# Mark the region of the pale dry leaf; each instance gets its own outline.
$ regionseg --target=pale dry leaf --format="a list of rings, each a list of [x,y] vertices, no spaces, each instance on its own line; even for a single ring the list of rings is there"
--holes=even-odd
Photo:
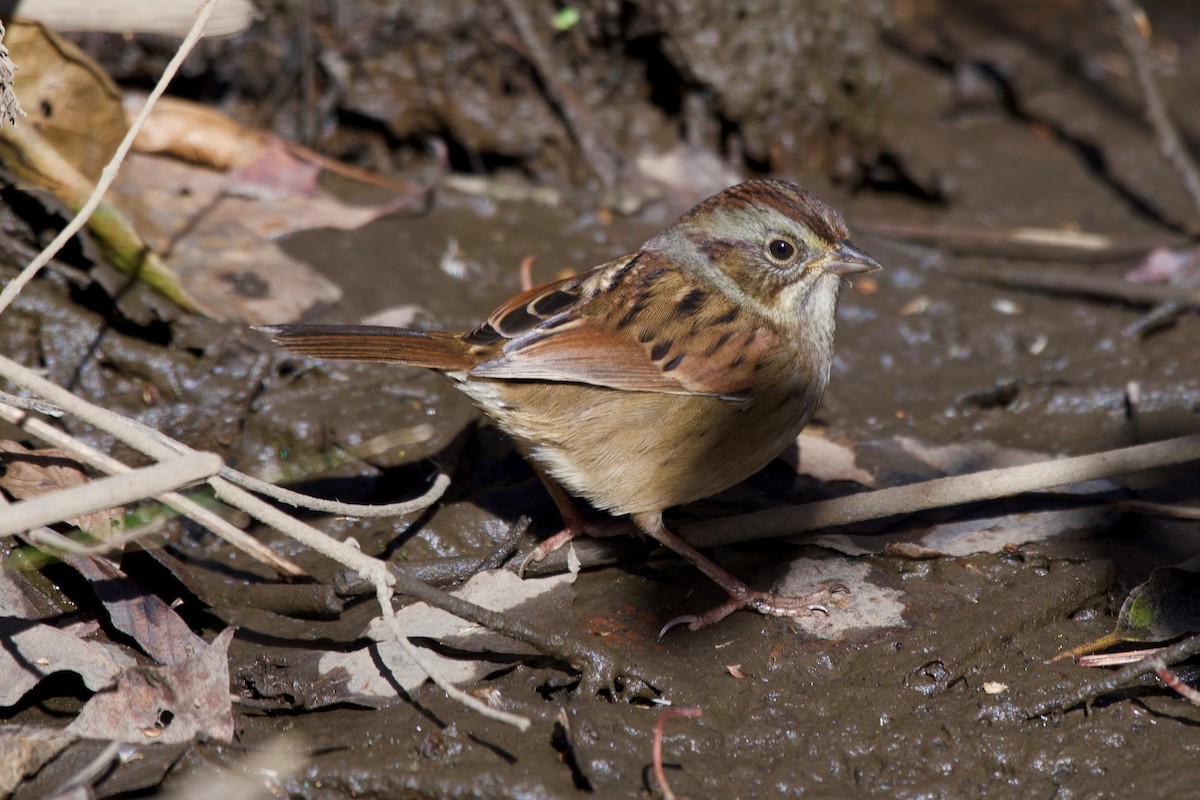
[[[115,188],[137,216],[137,224],[155,250],[169,253],[166,260],[192,295],[208,306],[252,324],[294,321],[315,306],[329,305],[340,299],[341,290],[314,268],[289,256],[271,240],[308,228],[356,228],[412,202],[407,195],[382,206],[352,206],[321,192],[311,196],[290,196],[264,202],[228,195],[229,178],[224,174],[166,157],[141,155],[128,159]]]
[[[324,228],[352,230],[411,205],[411,199],[407,197],[382,205],[353,205],[343,202],[328,194],[322,192],[311,196],[295,196],[276,198],[267,203],[243,197],[226,196],[211,210],[210,219],[215,223],[226,220],[236,222],[263,239],[273,240],[304,230]]]
[[[137,666],[122,671],[112,688],[93,696],[66,730],[81,737],[144,744],[152,742],[175,744],[191,741],[201,735],[223,742],[231,741],[234,732],[227,651],[234,632],[228,628],[202,651],[190,659],[167,666]]]
[[[799,473],[811,476],[823,482],[849,481],[873,488],[876,484],[874,477],[868,472],[857,465],[854,450],[825,437],[801,432],[793,446],[784,452],[781,458]]]
[[[241,169],[255,162],[268,145],[269,136],[266,132],[247,128],[214,108],[179,98],[163,96],[156,104],[134,141],[134,152],[167,155],[222,171]],[[130,120],[140,112],[146,101],[146,94],[131,92],[123,96],[122,104]]]
[[[14,441],[0,440],[0,462],[6,467],[0,477],[0,488],[19,500],[34,498],[87,483],[90,479],[79,462],[68,451],[52,448],[31,450]],[[72,524],[103,541],[122,532],[124,516],[120,509],[107,509],[67,520]]]
[[[742,680],[748,677],[740,664],[729,664],[725,668],[729,675],[736,679]]]
[[[46,677],[59,672],[73,672],[79,675],[86,687],[99,692],[109,686],[121,671],[136,664],[136,659],[117,645],[79,639],[72,634],[44,624],[18,617],[0,616],[0,707],[11,707]]]
[[[226,193],[261,200],[273,200],[294,195],[309,196],[318,192],[321,166],[297,157],[284,139],[270,132],[246,127],[214,108],[179,98],[163,97],[158,101],[134,143],[135,152],[170,156],[229,174],[222,187]],[[128,93],[123,100],[131,120],[144,105],[145,97],[139,93]]]
[[[314,197],[320,192],[319,179],[322,170],[316,163],[298,158],[281,138],[271,137],[262,153],[252,163],[231,172],[227,177],[226,191],[229,195],[261,201],[275,201],[292,196],[299,199]]]
[[[328,653],[320,659],[319,672],[323,677],[342,670],[349,677],[345,686],[349,699],[370,704],[397,698],[396,683],[406,691],[412,691],[427,679],[425,672],[407,657],[398,643],[392,641],[390,629],[381,618],[376,618],[364,633],[378,643],[374,646],[347,653]],[[494,611],[513,613],[520,617],[523,606],[543,615],[551,605],[570,602],[575,575],[567,573],[545,578],[523,580],[508,570],[491,570],[477,574],[452,594]],[[482,652],[490,649],[509,653],[530,651],[509,639],[422,603],[415,603],[396,612],[397,620],[408,636],[428,638],[443,643],[452,643],[456,649]],[[451,683],[460,685],[480,678],[496,667],[491,661],[448,658],[427,650],[425,655]],[[381,660],[391,668],[390,674],[380,669]]]
[[[825,605],[828,614],[819,611],[811,616],[798,617],[791,623],[800,631],[807,635],[829,640],[841,639],[851,630],[865,630],[907,627],[905,619],[904,593],[870,581],[872,568],[867,564],[850,558],[832,557],[819,559],[800,557],[790,562],[783,577],[776,582],[774,591],[784,596],[797,596],[811,592],[821,584],[837,584],[849,589],[848,593],[837,593]]]

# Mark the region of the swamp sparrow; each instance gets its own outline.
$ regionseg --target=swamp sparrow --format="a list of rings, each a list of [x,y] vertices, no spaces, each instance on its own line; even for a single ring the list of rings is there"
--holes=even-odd
[[[261,328],[278,344],[313,357],[401,363],[442,371],[505,431],[541,475],[567,526],[534,552],[537,559],[581,532],[594,533],[567,494],[578,496],[615,515],[629,515],[639,530],[689,560],[729,594],[729,600],[706,613],[673,619],[696,630],[746,605],[768,615],[795,616],[809,612],[828,591],[790,598],[752,589],[664,527],[663,509],[716,494],[759,471],[796,438],[820,402],[830,373],[837,301],[843,277],[880,269],[876,261],[849,243],[843,218],[805,189],[779,180],[756,180],[734,186],[700,203],[634,253],[572,277],[526,291],[505,302],[472,332],[452,333],[350,325],[284,325]]]

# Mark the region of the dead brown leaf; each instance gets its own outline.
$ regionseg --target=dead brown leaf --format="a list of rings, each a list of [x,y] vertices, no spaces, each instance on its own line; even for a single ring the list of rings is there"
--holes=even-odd
[[[226,188],[227,193],[263,199],[271,199],[300,195],[309,196],[318,194],[318,176],[323,169],[353,180],[389,189],[407,197],[423,194],[425,190],[330,158],[286,139],[270,131],[248,128],[220,111],[180,98],[162,97],[155,106],[133,145],[138,152],[171,156],[232,174]],[[123,102],[131,119],[142,107],[145,98],[136,93],[130,93]]]
[[[231,741],[234,730],[229,687],[228,647],[233,636],[233,629],[226,629],[199,653],[184,661],[162,667],[142,666],[126,669],[117,678],[116,685],[93,696],[66,730],[80,737],[144,744],[154,742],[173,744],[190,741],[201,735],[223,742]]]
[[[268,145],[271,135],[265,132],[246,128],[225,114],[207,106],[178,98],[162,96],[134,141],[134,149],[141,153],[168,155],[223,171],[245,168],[254,163]],[[145,101],[145,95],[131,93],[122,100],[126,111],[131,116],[139,112]]]
[[[99,691],[107,687],[121,670],[137,662],[117,645],[83,640],[48,625],[13,617],[0,617],[0,707],[11,707],[45,678],[55,673],[68,671],[77,673],[89,689]]]
[[[268,203],[225,195],[227,175],[165,157],[133,154],[127,161],[114,189],[125,201],[152,248],[163,253],[190,293],[228,317],[254,324],[295,320],[313,307],[335,303],[342,295],[338,287],[310,266],[287,255],[270,239],[311,226],[354,228],[380,216],[387,209],[351,207],[324,195],[282,198]]]
[[[14,85],[18,97],[28,116],[26,121],[76,169],[94,183],[128,129],[120,90],[100,66],[74,44],[36,22],[12,20],[6,32],[5,42],[14,61],[20,65],[20,74]]]
[[[209,647],[200,637],[194,634],[182,618],[159,597],[137,585],[109,559],[98,556],[68,556],[63,560],[87,579],[101,601],[114,627],[134,639],[144,652],[161,664],[182,663]]]
[[[21,590],[9,569],[0,569],[0,695],[0,707],[11,707],[46,677],[57,672],[69,671],[79,674],[87,688],[97,691],[109,685],[120,671],[135,664],[135,658],[118,645],[79,639],[74,629],[64,630],[38,622],[32,618],[35,613],[33,605]]]

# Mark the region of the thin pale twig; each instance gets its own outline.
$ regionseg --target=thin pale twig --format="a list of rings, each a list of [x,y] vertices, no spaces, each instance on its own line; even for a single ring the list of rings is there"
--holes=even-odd
[[[220,472],[220,477],[233,484],[257,493],[262,494],[293,506],[321,512],[354,517],[374,518],[407,514],[427,508],[439,499],[449,484],[449,477],[443,473],[439,474],[426,492],[418,498],[391,504],[356,504],[324,499],[282,488],[224,465]],[[189,448],[159,431],[136,420],[129,419],[128,423],[137,428],[149,438],[178,453],[188,452]]]
[[[311,527],[218,476],[208,480],[220,499],[271,526],[312,550],[356,571],[376,587],[377,595],[390,596],[389,589],[394,586],[400,591],[462,618],[532,644],[548,654],[588,661],[597,675],[611,671],[611,663],[596,651],[574,646],[563,636],[536,630],[521,622],[460,599],[409,578],[392,576],[386,562],[366,555],[351,544],[337,540]],[[192,451],[180,442],[164,442],[162,433],[149,437],[142,426],[116,413],[89,403],[8,358],[0,356],[0,376],[28,391],[63,408],[65,412],[104,431],[153,458],[167,460]],[[508,722],[508,716],[489,708],[490,716]],[[430,675],[442,686],[444,679]]]
[[[1200,290],[1165,284],[1134,284],[1119,278],[1069,272],[1014,268],[979,268],[956,266],[948,274],[953,278],[1012,288],[1043,291],[1047,293],[1084,296],[1116,301],[1129,305],[1143,307],[1175,302],[1194,309],[1200,309]]]
[[[448,682],[436,667],[419,649],[412,645],[397,619],[391,604],[391,590],[381,582],[377,584],[377,597],[386,623],[397,641],[410,659],[415,663],[449,696],[487,718],[511,724],[523,732],[531,726],[531,721],[526,717],[496,709]]]
[[[222,462],[218,455],[210,453],[196,452],[186,456],[178,456],[141,469],[92,481],[19,502],[6,509],[0,524],[0,536],[23,532],[30,528],[55,523],[110,508],[118,507],[204,480],[216,475]]]
[[[1191,435],[1158,442],[1081,456],[943,478],[856,494],[838,498],[681,526],[681,530],[694,546],[707,547],[751,540],[783,537],[809,531],[973,502],[997,499],[1059,486],[1101,479],[1200,460],[1200,435]]]
[[[64,413],[61,409],[35,398],[23,397],[0,391],[0,405],[6,405],[20,410],[32,411],[53,417],[61,417]]]
[[[182,515],[205,527],[234,547],[288,577],[305,577],[308,573],[293,561],[271,549],[214,512],[191,499],[175,492],[169,492],[154,497],[160,502]],[[112,474],[121,474],[130,471],[130,467],[59,429],[21,411],[0,404],[0,418],[20,427],[30,434],[52,445],[69,451],[82,462],[98,470]]]
[[[1121,240],[1102,234],[1034,228],[1020,228],[996,230],[974,230],[957,227],[938,227],[907,223],[854,220],[853,231],[937,247],[955,254],[1025,260],[1069,261],[1083,263],[1107,262],[1141,255],[1162,244],[1161,239],[1141,242]]]
[[[160,519],[127,531],[123,534],[89,544],[77,541],[48,528],[43,527],[31,529],[25,537],[32,545],[43,551],[51,550],[76,555],[103,555],[121,549],[124,545],[158,533],[165,527],[166,521]]]
[[[410,500],[387,504],[356,504],[324,499],[286,489],[225,466],[220,473],[221,477],[244,488],[294,506],[326,513],[355,517],[374,518],[404,515],[425,509],[434,504],[444,493],[450,483],[450,477],[444,473],[439,473],[425,494]]]

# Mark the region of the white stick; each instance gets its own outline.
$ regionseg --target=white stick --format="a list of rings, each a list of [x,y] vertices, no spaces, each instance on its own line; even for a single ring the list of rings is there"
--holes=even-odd
[[[937,479],[800,505],[767,510],[682,526],[680,530],[694,546],[705,547],[798,534],[802,532],[960,504],[1013,496],[1024,493],[1200,460],[1200,435],[1190,435],[1168,440],[1081,456]]]
[[[183,495],[173,492],[167,492],[154,498],[180,514],[202,525],[233,546],[288,577],[306,576],[307,572],[293,561],[278,553],[207,508]],[[19,410],[5,407],[6,398],[0,398],[0,418],[5,420],[47,443],[70,452],[83,463],[110,474],[123,474],[132,470],[129,466],[77,439],[69,434]]]
[[[198,452],[187,456],[179,457],[120,475],[104,478],[16,503],[0,512],[0,536],[24,532],[30,528],[49,524],[142,500],[147,497],[169,491],[210,478],[220,470],[223,462],[217,454]]]

